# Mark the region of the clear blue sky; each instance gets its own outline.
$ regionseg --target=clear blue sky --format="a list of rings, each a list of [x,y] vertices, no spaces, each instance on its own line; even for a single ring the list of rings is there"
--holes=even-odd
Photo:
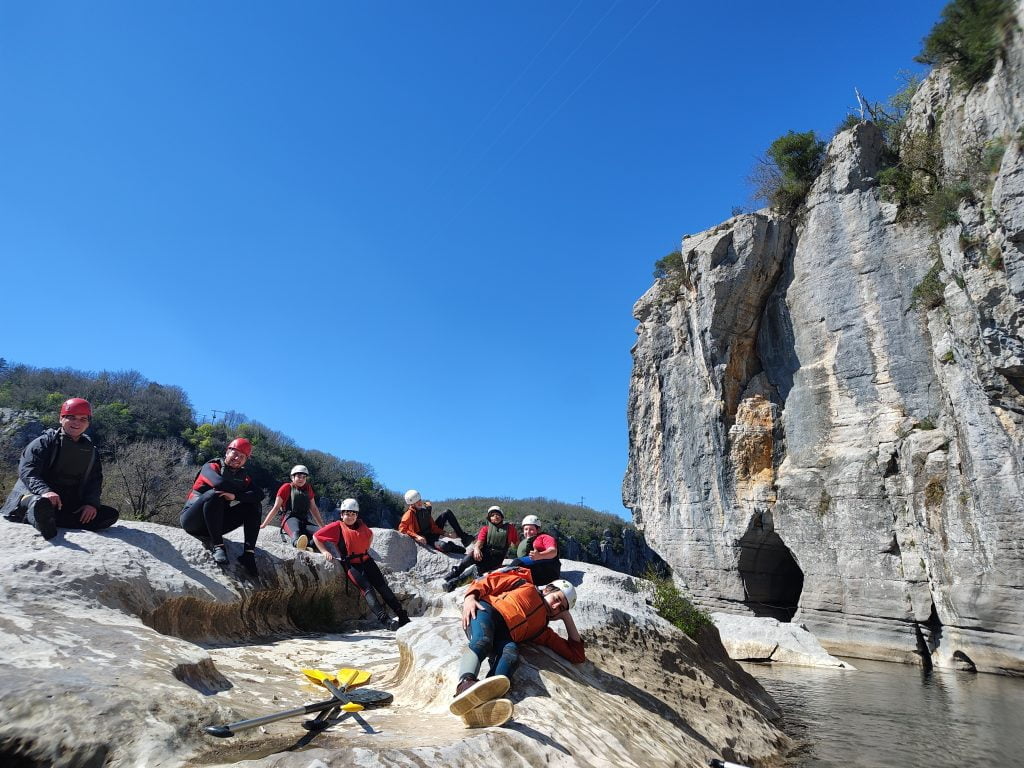
[[[289,435],[300,445],[371,464],[387,488],[417,487],[429,498],[475,495],[544,496],[626,515],[619,496],[627,458],[626,406],[635,326],[631,306],[651,284],[653,262],[678,246],[681,236],[713,226],[750,201],[746,178],[756,156],[785,131],[814,129],[827,138],[854,103],[854,85],[871,100],[892,94],[945,3],[936,1],[682,3],[670,0],[465,2],[7,2],[0,3],[0,245],[5,303],[0,355],[14,362],[97,371],[135,369],[151,380],[183,387],[200,415],[232,408]]]

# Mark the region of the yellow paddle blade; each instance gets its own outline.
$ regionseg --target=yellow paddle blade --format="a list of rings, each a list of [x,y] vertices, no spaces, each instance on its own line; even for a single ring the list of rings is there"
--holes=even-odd
[[[372,675],[370,671],[346,668],[337,670],[335,681],[336,685],[349,689],[364,685],[370,680]]]
[[[301,669],[302,674],[311,682],[317,685],[323,686],[323,681],[327,680],[333,684],[344,687],[351,688],[366,684],[371,679],[371,673],[363,670],[344,668],[338,670],[334,674],[313,669]]]
[[[363,706],[358,703],[350,702],[341,706],[341,709],[346,712],[356,712],[364,710]]]

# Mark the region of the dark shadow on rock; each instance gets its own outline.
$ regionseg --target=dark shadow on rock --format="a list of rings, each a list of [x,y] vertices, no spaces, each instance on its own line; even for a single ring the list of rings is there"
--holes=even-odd
[[[510,697],[515,702],[534,696],[550,696],[539,674],[540,670],[561,674],[583,685],[625,698],[637,706],[666,721],[698,742],[704,745],[713,753],[718,749],[670,706],[655,696],[622,678],[606,672],[591,662],[575,665],[551,651],[535,646],[526,646],[523,656],[531,665],[523,665],[517,672]]]
[[[545,746],[556,750],[566,755],[572,754],[567,748],[552,739],[546,734],[540,732],[533,728],[513,720],[501,727],[515,731]]]
[[[114,538],[144,551],[208,589],[220,599],[233,597],[233,593],[218,581],[189,563],[178,549],[166,539],[149,531],[115,526],[101,532],[107,538]]]

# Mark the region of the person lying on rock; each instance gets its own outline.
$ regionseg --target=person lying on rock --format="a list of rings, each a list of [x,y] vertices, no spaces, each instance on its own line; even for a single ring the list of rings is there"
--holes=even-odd
[[[487,523],[480,530],[467,555],[445,574],[444,591],[449,592],[454,589],[464,572],[475,565],[478,577],[503,565],[509,547],[515,547],[520,543],[516,526],[504,522],[504,514],[499,506],[493,505],[487,511]]]
[[[462,608],[462,625],[470,641],[460,660],[459,679],[450,709],[470,726],[502,724],[493,720],[494,716],[507,720],[511,713],[511,708],[490,710],[477,708],[502,695],[509,689],[511,678],[520,661],[520,646],[526,641],[545,646],[575,664],[586,661],[584,644],[570,612],[576,601],[576,590],[567,580],[558,580],[542,587],[534,585],[529,569],[508,567],[487,574],[469,584]],[[553,621],[563,621],[568,638],[564,639],[547,625]],[[489,659],[489,676],[484,681],[477,678],[484,658]]]
[[[558,554],[557,540],[549,534],[542,532],[541,522],[536,515],[527,515],[522,520],[523,538],[517,549],[517,558],[511,561],[509,565],[527,567],[532,573],[535,584],[548,584],[560,576],[561,563]]]
[[[313,538],[315,545],[325,556],[328,561],[337,560],[344,568],[348,579],[358,588],[371,610],[386,629],[394,630],[410,622],[409,616],[390,588],[376,563],[369,554],[373,536],[372,529],[358,518],[359,508],[357,499],[349,498],[343,501],[340,507],[341,520],[331,523],[317,531]],[[390,620],[384,603],[394,611],[396,618]]]
[[[309,469],[303,465],[295,465],[290,472],[291,482],[281,485],[276,494],[274,504],[260,525],[261,529],[265,528],[276,514],[280,513],[282,517],[280,528],[282,539],[287,541],[300,550],[305,550],[315,530],[324,526],[324,521],[315,501],[315,495],[309,480]],[[309,521],[310,513],[317,524],[314,528]]]
[[[53,539],[61,528],[97,531],[110,527],[119,519],[118,510],[101,504],[103,476],[97,449],[85,431],[90,425],[92,414],[91,404],[83,398],[70,398],[61,405],[59,416],[60,427],[47,429],[24,449],[19,462],[18,479],[0,511],[9,520],[26,523],[35,527],[46,540]]]
[[[223,535],[242,526],[244,539],[243,552],[237,559],[250,575],[257,576],[255,546],[259,533],[262,492],[243,468],[252,453],[252,444],[247,438],[239,437],[229,443],[223,460],[213,460],[204,465],[197,475],[180,514],[180,524],[183,530],[202,541],[205,546],[211,549],[213,558],[218,565],[226,565],[228,558]]]
[[[432,514],[432,505],[422,499],[421,495],[416,489],[409,489],[404,495],[407,507],[398,527],[399,532],[409,536],[422,546],[432,548],[447,554],[465,554],[465,549],[449,541],[439,542],[444,533],[444,525],[450,525],[456,536],[461,540],[463,545],[468,545],[474,540],[461,527],[452,510],[448,509],[435,520]]]

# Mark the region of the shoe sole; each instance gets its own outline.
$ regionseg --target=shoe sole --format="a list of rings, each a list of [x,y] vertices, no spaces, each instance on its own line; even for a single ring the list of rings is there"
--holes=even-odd
[[[47,500],[41,499],[35,503],[33,510],[34,526],[40,533],[45,540],[49,540],[57,536],[58,530],[55,521],[55,511],[53,505]]]
[[[504,674],[487,678],[478,682],[457,696],[450,705],[449,710],[454,715],[461,716],[485,703],[503,696],[510,689],[510,680]]]
[[[307,549],[308,543],[308,537],[305,535],[301,535],[296,541],[295,546],[297,550],[304,551]]]
[[[462,715],[463,722],[469,728],[493,727],[502,725],[512,718],[514,711],[513,703],[508,699],[501,698],[488,701]]]

